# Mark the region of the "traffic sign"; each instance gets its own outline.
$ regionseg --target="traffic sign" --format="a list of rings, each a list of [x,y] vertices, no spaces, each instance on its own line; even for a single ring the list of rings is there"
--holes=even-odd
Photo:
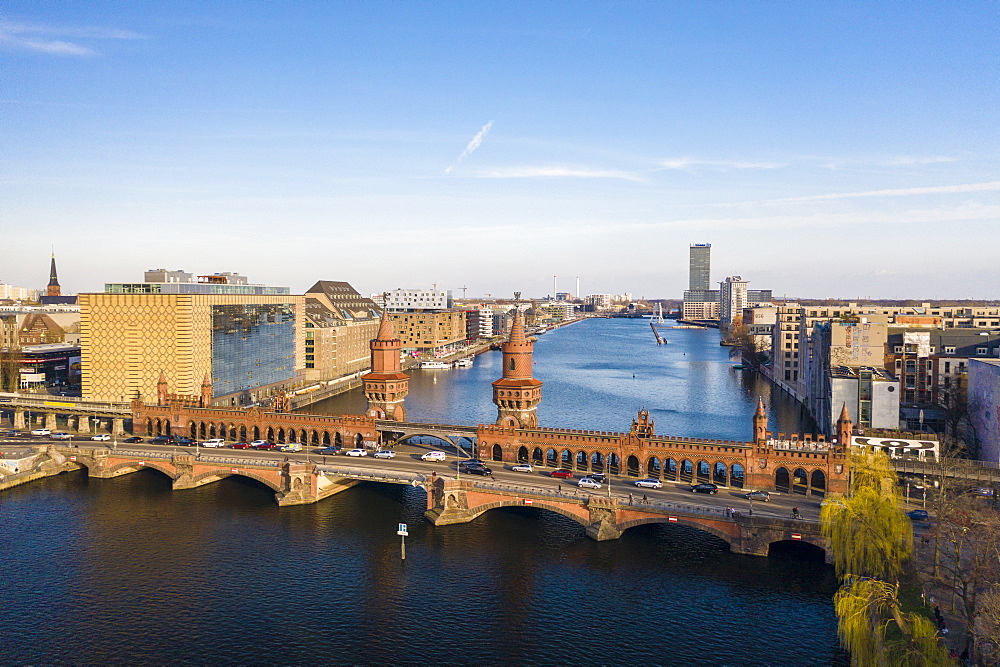
[[[408,536],[407,525],[408,524],[402,523],[399,524],[399,530],[398,528],[397,534],[403,536]]]

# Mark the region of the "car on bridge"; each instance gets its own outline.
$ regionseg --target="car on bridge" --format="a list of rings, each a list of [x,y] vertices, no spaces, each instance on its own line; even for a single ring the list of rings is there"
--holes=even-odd
[[[318,454],[325,455],[337,455],[342,453],[343,451],[341,447],[333,446],[327,446],[329,447],[322,448],[317,451]]]
[[[302,451],[302,446],[298,443],[291,443],[280,447],[280,451],[285,452],[293,453]]]
[[[598,489],[602,488],[602,483],[590,477],[582,477],[578,482],[578,487],[586,488],[591,489]]]
[[[395,458],[396,454],[395,450],[388,449],[376,451],[373,455],[374,458],[385,459],[390,459]]]
[[[51,435],[51,429],[38,428],[40,429],[35,429],[31,431],[31,435],[35,437],[42,437]]]
[[[717,494],[719,489],[717,485],[710,483],[701,483],[691,486],[691,492],[693,493],[697,492],[698,493]]]
[[[159,435],[152,438],[149,442],[153,444],[167,444],[171,442],[171,437],[164,435]]]
[[[25,434],[18,430],[10,430],[0,434],[3,437],[21,437]]]
[[[275,444],[265,440],[255,440],[251,442],[251,447],[255,449],[262,450],[272,450],[278,448]]]
[[[193,439],[186,437],[177,437],[172,440],[178,445],[183,446],[191,446],[195,445],[195,441]]]
[[[527,473],[533,472],[533,468],[531,464],[525,463],[520,463],[511,467],[511,470],[517,472],[529,472]]]
[[[465,471],[470,474],[485,476],[489,476],[493,475],[493,470],[481,463],[479,464],[469,464],[465,466]]]
[[[765,502],[769,502],[770,498],[770,493],[766,491],[757,490],[755,491],[751,491],[742,495],[742,497],[749,500],[753,500]]]
[[[360,449],[354,449],[346,451],[345,453],[347,456],[358,457],[362,457],[367,456],[367,450],[358,448]]]
[[[447,454],[443,451],[429,451],[420,456],[421,460],[426,461],[445,461]]]
[[[659,489],[663,486],[661,481],[655,478],[648,478],[636,481],[634,485],[638,487]]]
[[[220,438],[214,438],[203,441],[200,446],[210,448],[220,448],[225,447],[225,440]]]
[[[91,437],[91,441],[110,441],[111,439],[110,435],[106,434],[98,434]]]
[[[136,436],[131,436],[131,437],[124,439],[123,442],[133,444],[137,443],[141,443],[143,442],[143,438]]]
[[[250,443],[246,442],[238,442],[229,446],[233,449],[250,449],[251,447]]]
[[[57,440],[71,440],[72,436],[66,432],[59,432],[51,434],[52,439]]]
[[[571,470],[562,468],[549,472],[550,477],[569,479],[573,479],[573,474]]]

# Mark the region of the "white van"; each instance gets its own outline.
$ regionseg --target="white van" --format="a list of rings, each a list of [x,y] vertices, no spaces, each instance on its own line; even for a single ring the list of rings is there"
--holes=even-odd
[[[446,453],[443,451],[429,451],[422,455],[420,458],[425,461],[444,461],[446,458]]]
[[[204,447],[217,448],[221,448],[225,446],[225,440],[217,438],[215,439],[210,439],[202,442],[200,446]]]

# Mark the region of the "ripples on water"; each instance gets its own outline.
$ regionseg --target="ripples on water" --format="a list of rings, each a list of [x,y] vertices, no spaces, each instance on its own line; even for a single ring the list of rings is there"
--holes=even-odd
[[[786,557],[757,558],[732,555],[724,543],[705,533],[680,526],[643,526],[628,531],[620,540],[597,543],[585,537],[580,526],[562,516],[527,508],[492,510],[469,524],[436,528],[423,520],[425,497],[422,489],[366,483],[312,506],[277,508],[270,490],[249,480],[231,478],[197,489],[173,492],[166,477],[149,470],[110,480],[88,479],[84,473],[67,474],[0,493],[0,550],[4,562],[0,601],[0,664],[67,665],[444,664],[558,665],[577,662],[605,665],[847,665],[836,645],[832,570],[823,564]],[[756,392],[744,387],[710,332],[688,347],[671,334],[671,347],[636,350],[634,332],[614,321],[578,324],[544,336],[537,347],[538,375],[546,380],[543,423],[626,430],[635,408],[652,409],[659,432],[691,434],[729,429],[723,437],[747,437]],[[458,411],[466,424],[495,419],[488,383],[499,376],[498,354],[480,356],[472,369],[416,373],[408,406],[413,420],[435,420]],[[396,526],[408,523],[407,560],[401,563]],[[581,362],[578,348],[619,351],[618,361],[593,354]],[[595,333],[612,344],[593,343]],[[699,377],[709,382],[699,394]]]

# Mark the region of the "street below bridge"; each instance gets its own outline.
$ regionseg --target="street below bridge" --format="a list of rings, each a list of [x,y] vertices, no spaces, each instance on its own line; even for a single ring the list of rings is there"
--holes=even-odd
[[[104,446],[162,456],[166,454],[196,454],[201,461],[217,460],[229,464],[250,463],[255,461],[282,462],[286,460],[313,463],[329,476],[371,473],[373,477],[396,473],[428,477],[460,478],[498,489],[519,489],[526,493],[536,490],[548,495],[582,499],[592,496],[609,496],[609,485],[606,481],[600,489],[584,489],[576,484],[585,473],[574,471],[572,480],[549,477],[554,467],[536,465],[531,473],[511,471],[510,464],[488,461],[484,462],[494,471],[492,477],[469,474],[458,463],[469,458],[467,449],[425,444],[403,444],[395,448],[396,456],[391,459],[376,458],[370,455],[359,457],[319,454],[320,447],[309,447],[300,452],[287,452],[135,443],[102,443],[80,440],[80,447]],[[662,504],[689,506],[725,514],[727,507],[746,515],[752,508],[753,516],[788,519],[797,507],[804,521],[818,522],[821,499],[792,494],[771,492],[769,502],[746,500],[744,489],[720,486],[717,494],[693,493],[688,483],[664,481],[661,489],[635,487],[636,477],[610,475],[610,495],[620,503],[642,507],[644,496],[651,510]],[[66,442],[32,438],[0,443],[6,456],[16,456],[19,451],[27,455],[31,446],[50,444],[66,446]],[[432,450],[447,451],[448,459],[442,462],[422,461],[420,455]]]

